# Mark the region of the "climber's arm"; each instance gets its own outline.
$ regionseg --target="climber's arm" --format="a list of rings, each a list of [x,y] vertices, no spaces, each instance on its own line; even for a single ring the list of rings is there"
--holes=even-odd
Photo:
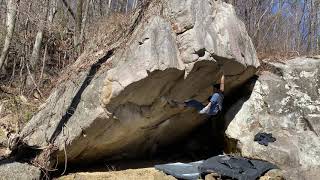
[[[224,90],[224,85],[225,79],[224,74],[223,74],[220,81],[220,91],[223,92],[224,92],[225,88]]]

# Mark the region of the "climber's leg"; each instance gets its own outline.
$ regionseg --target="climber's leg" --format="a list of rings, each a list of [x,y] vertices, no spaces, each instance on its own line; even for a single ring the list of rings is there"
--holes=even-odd
[[[184,102],[185,106],[187,107],[191,107],[197,109],[199,111],[200,111],[206,106],[204,105],[200,102],[196,100],[188,100]]]

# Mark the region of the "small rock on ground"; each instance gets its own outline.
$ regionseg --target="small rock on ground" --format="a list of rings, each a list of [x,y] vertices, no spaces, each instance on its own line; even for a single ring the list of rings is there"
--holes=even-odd
[[[285,180],[284,176],[282,171],[278,169],[274,169],[269,171],[263,176],[259,178],[261,179],[258,180]]]

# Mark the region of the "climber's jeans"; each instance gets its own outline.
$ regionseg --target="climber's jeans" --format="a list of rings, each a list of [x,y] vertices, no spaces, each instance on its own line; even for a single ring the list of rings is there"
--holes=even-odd
[[[203,108],[207,107],[200,102],[196,100],[189,100],[185,102],[184,102],[186,107],[188,107],[195,108],[199,113]],[[210,114],[206,114],[208,115],[212,117],[213,117],[217,116],[220,112],[221,111],[214,113]]]
[[[185,103],[186,107],[190,107],[194,108],[199,111],[200,111],[206,106],[204,105],[200,102],[196,100],[190,100],[186,102]]]

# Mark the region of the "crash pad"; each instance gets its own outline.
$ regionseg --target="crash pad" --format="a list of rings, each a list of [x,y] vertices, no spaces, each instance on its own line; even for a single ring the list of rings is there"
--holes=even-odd
[[[160,165],[156,165],[155,168],[156,169],[162,171],[167,174],[171,175],[179,179],[192,180],[196,180],[200,177],[200,173],[197,167],[203,163],[203,161],[196,161],[198,162],[184,163],[179,163],[181,162],[176,163],[172,163]]]
[[[278,167],[271,163],[266,161],[249,159],[237,156],[221,155],[223,156],[217,156],[210,158],[205,161],[200,165],[199,166],[199,172],[203,175],[208,174],[213,172],[217,173],[223,177],[227,177],[240,180],[255,180],[271,169],[278,169]]]
[[[200,161],[188,163],[172,163],[160,165],[156,165],[155,168],[178,179],[191,180],[196,180],[200,178],[198,177],[203,177],[208,174],[212,173],[216,173],[223,177],[241,180],[255,180],[271,169],[278,169],[278,167],[273,164],[266,161],[258,160],[254,160],[237,156],[223,155],[219,155],[221,156],[216,156],[208,159],[204,161]]]

